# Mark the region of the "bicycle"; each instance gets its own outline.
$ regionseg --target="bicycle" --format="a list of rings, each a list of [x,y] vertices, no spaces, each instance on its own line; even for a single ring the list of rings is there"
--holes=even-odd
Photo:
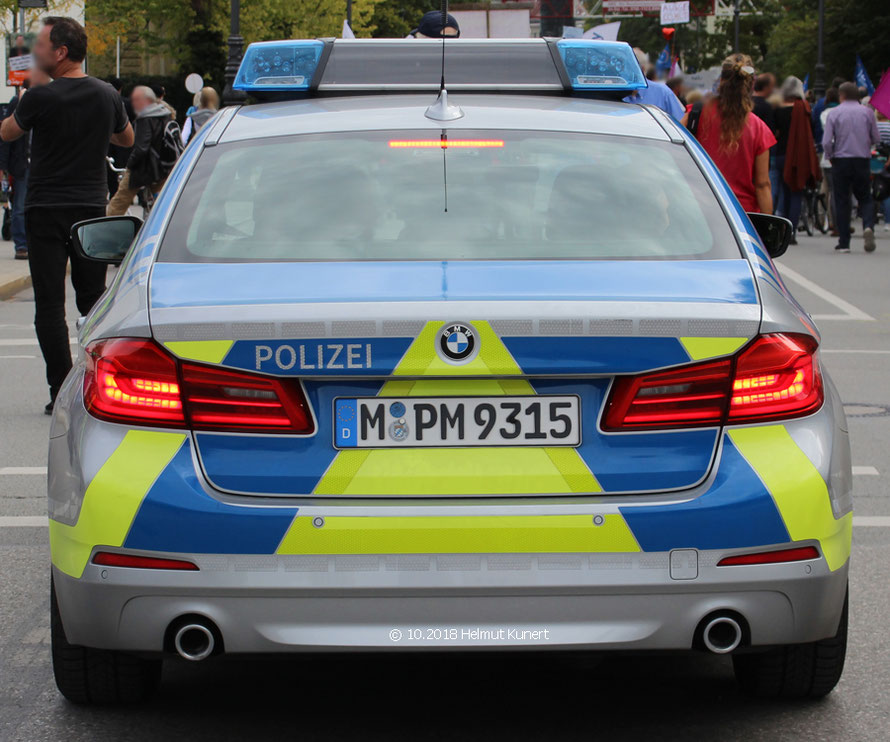
[[[149,186],[144,186],[137,190],[137,199],[139,204],[143,210],[142,218],[145,219],[154,205],[155,195]],[[120,182],[127,168],[118,168],[115,163],[114,158],[110,156],[106,156],[106,161],[110,170],[117,175],[118,182]]]
[[[804,230],[808,236],[813,236],[817,230],[824,235],[828,230],[828,208],[825,194],[815,185],[807,185],[801,200],[801,210],[798,231]]]

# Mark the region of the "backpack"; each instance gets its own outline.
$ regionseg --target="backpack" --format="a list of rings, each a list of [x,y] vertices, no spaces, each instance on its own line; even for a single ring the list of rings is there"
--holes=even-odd
[[[704,105],[703,101],[697,101],[692,107],[688,116],[686,128],[693,136],[697,138],[698,127]]]
[[[155,152],[160,168],[161,174],[164,176],[168,175],[184,150],[184,146],[180,127],[174,118],[166,123],[159,139],[157,151]]]

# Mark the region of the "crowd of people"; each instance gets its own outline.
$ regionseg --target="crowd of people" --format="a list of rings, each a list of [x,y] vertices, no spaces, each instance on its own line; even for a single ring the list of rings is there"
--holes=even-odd
[[[735,53],[724,60],[715,92],[688,91],[679,77],[662,83],[655,80],[655,69],[644,52],[636,50],[639,62],[650,79],[649,88],[625,101],[654,104],[686,125],[715,162],[745,210],[779,214],[791,221],[795,244],[803,197],[808,188],[818,189],[825,196],[829,230],[838,239],[837,252],[850,252],[854,198],[863,223],[863,247],[868,253],[875,249],[876,208],[871,187],[873,148],[890,144],[890,120],[863,100],[863,91],[853,82],[835,78],[823,97],[816,101],[798,77],[788,76],[780,86],[772,73],[757,74],[749,56]],[[886,230],[890,230],[890,197],[880,203]],[[883,166],[890,178],[890,161]]]
[[[56,396],[72,364],[65,312],[65,281],[69,264],[78,313],[85,316],[106,289],[106,265],[83,259],[73,250],[69,236],[73,224],[89,219],[125,213],[143,189],[154,195],[161,188],[182,149],[219,107],[219,97],[213,88],[205,88],[198,93],[181,129],[174,110],[165,100],[164,88],[138,84],[125,98],[119,80],[107,82],[86,75],[83,70],[88,34],[76,20],[66,17],[46,17],[31,51],[34,66],[25,85],[5,109],[0,130],[0,171],[11,183],[11,233],[17,258],[28,259],[35,300],[35,328],[45,363],[50,399],[45,411],[51,414]],[[126,166],[121,176],[110,167],[110,161]]]

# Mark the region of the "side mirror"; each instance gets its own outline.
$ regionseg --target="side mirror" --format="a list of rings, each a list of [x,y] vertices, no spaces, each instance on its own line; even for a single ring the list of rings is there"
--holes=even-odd
[[[142,219],[128,215],[96,218],[79,222],[71,227],[71,240],[77,254],[89,260],[115,265],[119,265],[123,260],[142,224]]]
[[[793,234],[793,226],[789,220],[778,216],[760,213],[747,213],[749,218],[762,241],[767,251],[772,258],[778,258],[786,252]]]

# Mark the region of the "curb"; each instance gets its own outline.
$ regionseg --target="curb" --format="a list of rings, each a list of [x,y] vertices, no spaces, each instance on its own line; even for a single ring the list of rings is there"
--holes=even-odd
[[[30,274],[10,280],[0,285],[0,301],[8,299],[23,290],[30,287],[32,283]]]

